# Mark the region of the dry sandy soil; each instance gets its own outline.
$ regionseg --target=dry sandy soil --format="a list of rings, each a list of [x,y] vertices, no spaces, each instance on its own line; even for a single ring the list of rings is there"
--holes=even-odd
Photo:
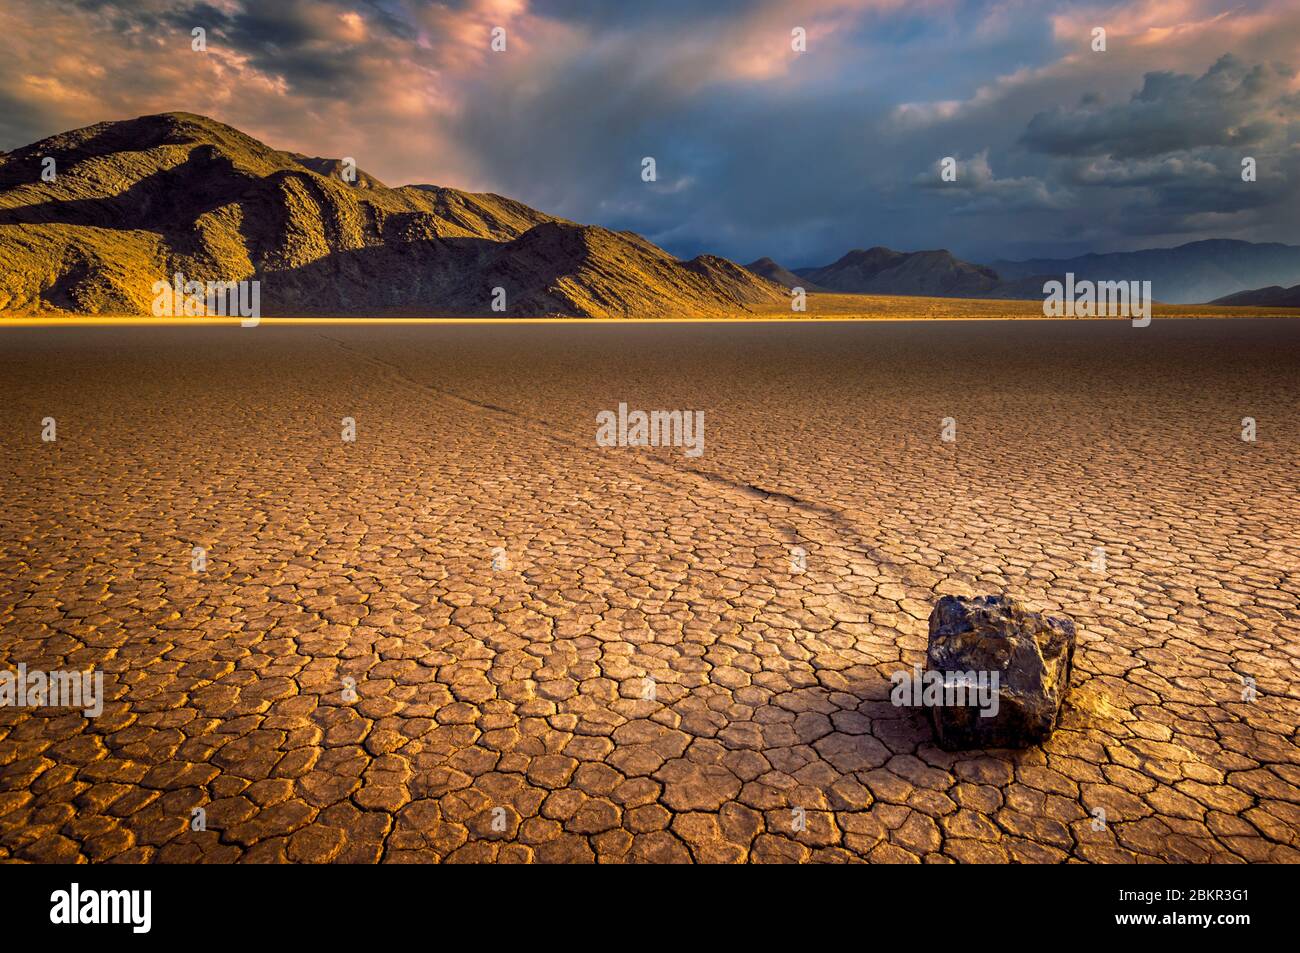
[[[0,665],[103,670],[108,700],[98,719],[65,709],[0,708],[0,859],[126,861],[620,861],[1294,861],[1300,858],[1300,503],[1300,323],[1285,320],[1159,321],[1142,330],[1121,321],[639,326],[11,329],[0,332]],[[1062,726],[1041,750],[946,753],[934,747],[923,713],[889,704],[889,673],[922,660],[929,609],[939,593],[1005,592],[1075,618],[1081,635]],[[694,460],[678,449],[599,449],[594,415],[623,401],[635,408],[704,410],[705,453]],[[939,440],[942,417],[957,419],[956,444]],[[340,440],[342,417],[356,418],[356,443]],[[207,571],[192,571],[193,546],[207,547]],[[791,546],[806,549],[806,572],[792,572]],[[45,416],[57,418],[57,442],[40,440]],[[1240,439],[1245,416],[1258,420],[1257,441]],[[206,831],[190,829],[196,807],[206,810]]]
[[[816,293],[808,296],[806,312],[796,316],[803,318],[831,318],[861,320],[881,319],[898,320],[934,319],[957,320],[1042,320],[1044,315],[1043,299],[1021,300],[926,297],[922,296]],[[1300,318],[1300,311],[1285,308],[1227,307],[1220,305],[1190,305],[1155,303],[1152,308],[1155,318],[1229,318],[1279,316]],[[763,315],[787,316],[783,307],[781,312],[765,309]],[[1074,320],[1116,320],[1111,318]]]

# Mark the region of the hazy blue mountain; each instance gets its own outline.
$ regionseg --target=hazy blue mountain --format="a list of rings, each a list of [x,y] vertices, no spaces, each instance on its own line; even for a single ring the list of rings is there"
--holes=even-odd
[[[1246,290],[1274,286],[1288,287],[1300,282],[1300,246],[1232,240],[1205,240],[1168,248],[1122,253],[1092,254],[1066,259],[1034,259],[1023,261],[993,261],[990,267],[1007,281],[1037,276],[1060,276],[1072,271],[1077,280],[1151,280],[1154,299],[1171,303],[1228,303],[1217,299]]]
[[[1251,306],[1277,308],[1300,308],[1300,285],[1287,288],[1275,285],[1267,287],[1240,292],[1217,299],[1210,303],[1237,306]]]

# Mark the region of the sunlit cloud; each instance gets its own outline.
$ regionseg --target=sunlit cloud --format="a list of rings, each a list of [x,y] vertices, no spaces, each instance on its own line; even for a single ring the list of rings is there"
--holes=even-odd
[[[10,0],[0,7],[0,150],[99,121],[172,110],[208,114],[280,148],[316,155],[355,157],[364,170],[389,184],[428,183],[504,193],[564,217],[642,232],[685,256],[708,250],[745,260],[770,254],[792,265],[819,263],[857,245],[948,246],[973,258],[1007,254],[1010,240],[1062,249],[1086,233],[1099,250],[1129,238],[1123,207],[1149,209],[1148,232],[1193,239],[1230,225],[1235,235],[1296,241],[1294,98],[1300,91],[1300,7],[1290,0],[1139,0],[1081,3],[1016,0],[665,0],[650,7],[565,0],[286,0],[272,5],[251,0],[102,2]],[[1265,160],[1256,194],[1218,182],[1237,159],[1223,150],[1250,144]],[[916,185],[943,155],[966,157],[965,197]],[[655,155],[663,175],[653,189],[639,180],[639,162]],[[207,52],[191,51],[191,30],[207,31]],[[1096,27],[1106,29],[1107,51],[1090,49]],[[806,53],[791,48],[794,28],[806,31]],[[1185,186],[1192,182],[1206,197],[1195,207]],[[1227,93],[1194,96],[1229,78]],[[504,31],[505,51],[493,50],[494,31]]]

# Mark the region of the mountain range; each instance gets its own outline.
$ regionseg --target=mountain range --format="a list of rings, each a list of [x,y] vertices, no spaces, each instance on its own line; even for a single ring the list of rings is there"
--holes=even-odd
[[[1170,248],[1127,253],[1093,254],[1074,258],[997,261],[988,266],[968,263],[943,250],[900,252],[882,247],[852,250],[830,265],[787,269],[766,257],[746,267],[788,288],[801,285],[808,291],[827,290],[842,293],[1029,300],[1043,297],[1043,284],[1072,272],[1077,280],[1151,280],[1154,299],[1173,304],[1208,303],[1288,307],[1278,295],[1287,291],[1276,284],[1300,282],[1300,247],[1229,240],[1207,240]],[[1249,290],[1271,282],[1272,287]]]
[[[1228,306],[1245,306],[1275,308],[1300,308],[1300,284],[1287,288],[1277,285],[1227,295],[1210,303]]]
[[[1300,246],[1232,240],[1203,240],[1174,247],[1108,254],[1092,254],[1066,259],[1034,259],[1023,261],[993,261],[990,266],[1005,280],[1014,280],[1046,275],[1056,277],[1072,272],[1077,280],[1151,280],[1154,299],[1164,302],[1182,304],[1205,302],[1223,303],[1218,299],[1249,289],[1270,285],[1293,285],[1300,281]]]
[[[902,252],[879,246],[864,250],[855,248],[830,265],[789,270],[769,258],[762,258],[745,267],[785,287],[802,287],[809,292],[940,297],[1030,299],[1042,297],[1041,281],[1004,282],[993,269],[960,260],[945,250]]]
[[[0,157],[0,310],[123,315],[151,314],[154,283],[180,273],[189,281],[261,280],[261,309],[266,315],[387,314],[623,317],[628,316],[721,316],[787,307],[787,291],[725,259],[706,255],[683,262],[637,235],[579,224],[545,214],[505,197],[423,185],[392,188],[344,162],[279,151],[223,123],[194,114],[169,113],[100,124],[54,136]],[[496,288],[504,289],[504,310],[493,310]],[[41,177],[53,158],[53,182]]]
[[[881,247],[875,247],[868,250],[853,250],[826,267],[799,269],[798,274],[824,287],[841,292],[902,294],[953,297],[986,297],[999,283],[999,276],[991,270],[959,260],[945,250],[923,251],[904,253]]]
[[[1033,300],[1043,296],[1043,283],[1073,271],[1077,280],[1152,280],[1154,298],[1167,302],[1294,306],[1300,279],[1300,247],[1235,241],[1204,241],[1137,252],[973,264],[940,249],[904,253],[880,246],[850,251],[831,264],[790,270],[767,257],[744,266],[710,254],[682,261],[633,232],[577,224],[496,194],[467,192],[433,185],[388,186],[348,161],[277,150],[226,124],[196,114],[174,112],[94,125],[56,135],[0,156],[0,313],[152,314],[154,284],[179,274],[197,282],[259,280],[263,315],[351,315],[649,317],[722,317],[789,312],[791,286],[817,293]]]

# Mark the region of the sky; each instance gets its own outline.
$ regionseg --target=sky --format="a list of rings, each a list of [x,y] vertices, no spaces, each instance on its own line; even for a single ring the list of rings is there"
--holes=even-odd
[[[279,148],[320,156],[347,157],[388,185],[425,183],[499,193],[572,220],[639,232],[679,256],[714,253],[745,262],[766,255],[789,267],[827,264],[851,248],[947,249],[974,261],[1162,247],[1207,238],[1300,242],[1300,0],[1134,0],[1108,3],[1041,0],[662,0],[458,0],[430,3],[413,0],[4,0],[0,5],[0,151],[100,121],[182,109],[214,117]],[[1255,159],[1256,181],[1242,182],[1242,160]],[[955,158],[956,181],[940,177],[943,158]],[[655,158],[656,181],[642,180],[644,158]],[[206,51],[192,50],[193,29],[205,30]],[[806,50],[794,50],[795,29],[806,32]],[[504,31],[504,51],[491,48],[497,28]],[[1105,30],[1105,51],[1095,50],[1097,28]]]

